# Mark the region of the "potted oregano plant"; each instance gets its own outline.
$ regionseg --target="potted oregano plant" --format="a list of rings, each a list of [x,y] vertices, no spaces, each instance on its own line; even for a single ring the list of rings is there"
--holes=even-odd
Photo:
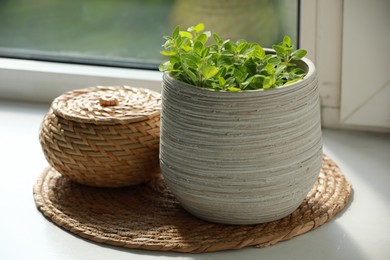
[[[167,185],[180,202],[183,207],[196,216],[212,222],[232,224],[247,224],[260,223],[279,219],[291,213],[298,207],[312,187],[319,174],[322,162],[322,148],[319,99],[316,71],[312,62],[305,58],[306,50],[294,50],[290,38],[286,36],[280,44],[274,45],[272,49],[264,49],[258,44],[240,40],[236,42],[222,39],[216,34],[205,31],[202,23],[183,31],[177,26],[171,36],[165,37],[162,54],[169,59],[159,67],[163,72],[160,144],[160,165]]]

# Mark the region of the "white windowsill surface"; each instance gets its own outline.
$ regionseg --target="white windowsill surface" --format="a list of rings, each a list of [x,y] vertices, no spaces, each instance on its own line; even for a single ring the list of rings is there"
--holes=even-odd
[[[386,259],[390,254],[390,231],[390,190],[388,186],[390,182],[390,135],[331,130],[324,130],[324,150],[340,167],[353,186],[354,195],[347,208],[332,220],[315,230],[268,248],[248,248],[240,250],[201,254],[197,255],[124,249],[97,244],[73,235],[51,223],[36,209],[32,193],[32,188],[39,175],[47,165],[38,140],[39,125],[50,104],[43,105],[5,101],[0,100],[0,156],[1,160],[0,203],[1,207],[0,222],[1,238],[0,249],[0,259],[55,259],[59,260],[66,259],[191,259],[316,259]]]

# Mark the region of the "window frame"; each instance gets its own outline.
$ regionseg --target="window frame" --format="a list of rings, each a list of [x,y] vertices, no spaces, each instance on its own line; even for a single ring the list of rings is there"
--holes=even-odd
[[[38,102],[49,102],[61,94],[70,90],[101,85],[126,85],[135,87],[146,88],[160,92],[161,86],[162,73],[158,71],[139,69],[132,69],[102,66],[73,64],[43,61],[4,58],[0,58],[0,99],[7,99]]]

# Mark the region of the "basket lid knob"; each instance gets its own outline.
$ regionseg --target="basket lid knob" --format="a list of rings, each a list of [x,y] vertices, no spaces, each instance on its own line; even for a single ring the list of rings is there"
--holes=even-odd
[[[99,104],[102,106],[117,106],[118,104],[118,98],[112,95],[106,95],[99,98]]]

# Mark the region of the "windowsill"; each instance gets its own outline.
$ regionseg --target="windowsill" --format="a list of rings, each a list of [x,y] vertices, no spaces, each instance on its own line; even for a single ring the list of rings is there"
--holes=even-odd
[[[248,248],[240,250],[194,255],[124,249],[100,245],[74,236],[48,221],[35,207],[32,195],[32,187],[40,174],[47,164],[38,141],[39,126],[49,104],[33,104],[0,100],[0,142],[2,146],[0,153],[2,160],[2,180],[0,184],[0,202],[2,209],[0,220],[3,225],[2,230],[4,238],[2,244],[1,256],[5,259],[126,259],[152,259],[156,257],[167,259],[181,257],[185,259],[288,259],[385,259],[390,253],[387,243],[390,239],[390,235],[386,229],[390,224],[390,191],[387,186],[390,181],[388,156],[390,152],[390,135],[330,130],[323,130],[324,150],[340,167],[353,186],[354,194],[351,203],[334,219],[315,230],[268,248]]]
[[[160,93],[162,77],[162,72],[150,70],[118,68],[99,66],[70,64],[40,61],[0,58],[0,98],[7,99],[40,102],[50,102],[56,97],[65,92],[76,89],[100,85],[127,85],[135,87],[149,88]]]

